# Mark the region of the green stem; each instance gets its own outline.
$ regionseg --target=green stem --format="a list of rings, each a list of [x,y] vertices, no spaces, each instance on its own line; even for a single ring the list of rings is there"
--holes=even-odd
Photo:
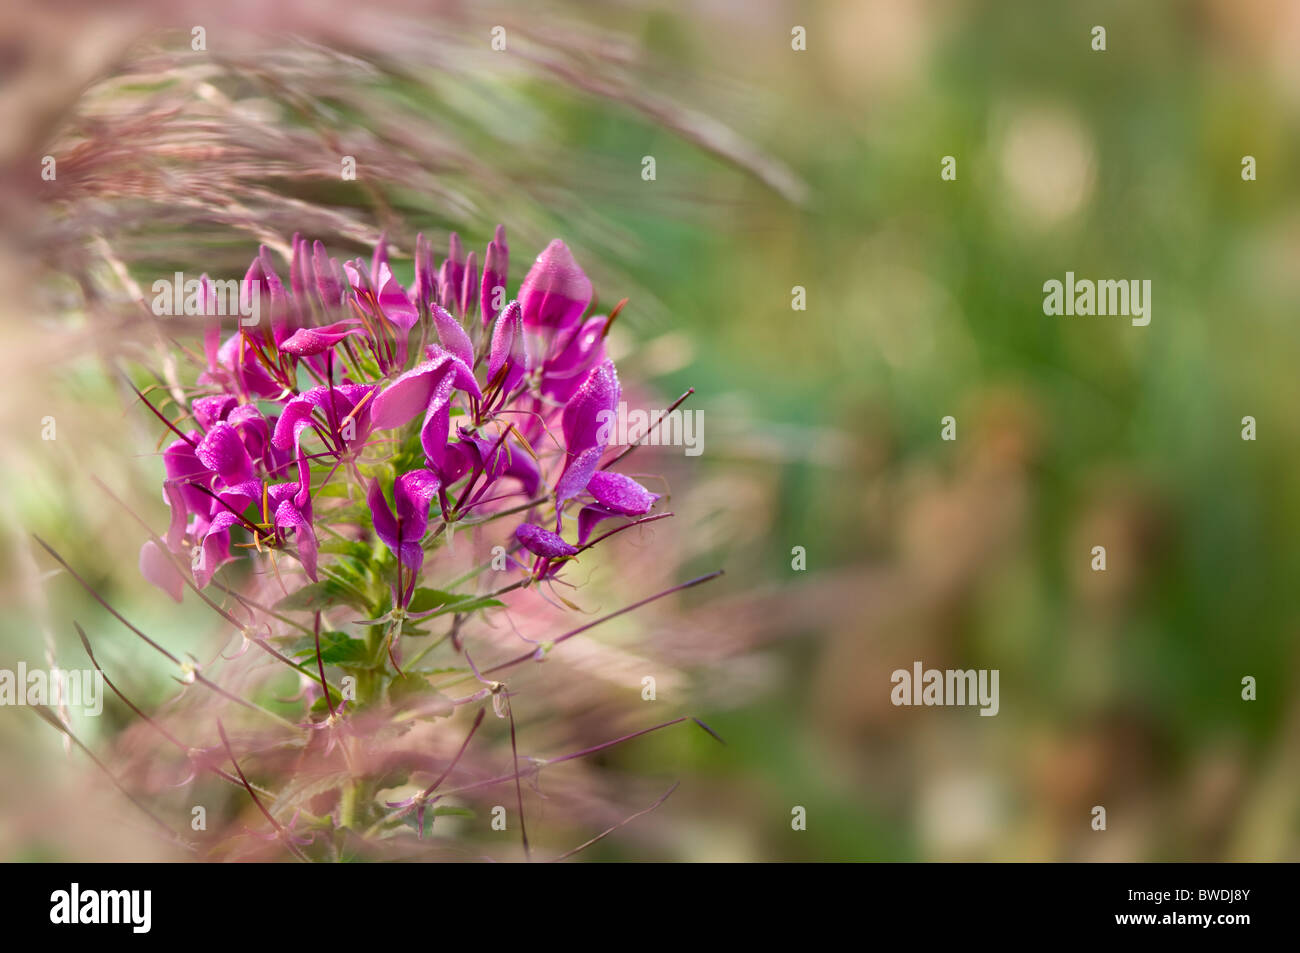
[[[362,782],[358,779],[350,782],[343,789],[340,805],[340,827],[349,828],[355,828],[356,816],[356,810]]]

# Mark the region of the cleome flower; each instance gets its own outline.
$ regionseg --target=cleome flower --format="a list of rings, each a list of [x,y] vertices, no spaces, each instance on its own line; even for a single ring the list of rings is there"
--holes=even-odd
[[[143,542],[140,573],[179,603],[188,588],[240,636],[238,652],[212,661],[217,668],[253,649],[294,670],[302,690],[281,704],[302,704],[305,716],[292,720],[219,684],[220,673],[168,649],[118,614],[50,545],[40,544],[117,619],[175,667],[182,693],[199,692],[235,706],[227,713],[259,721],[231,737],[217,718],[220,746],[183,740],[162,717],[149,717],[109,680],[110,689],[183,757],[181,785],[206,775],[242,789],[269,824],[204,848],[246,852],[247,833],[301,859],[338,859],[362,843],[373,849],[410,826],[418,838],[437,815],[458,810],[444,799],[500,784],[513,784],[525,858],[532,856],[523,818],[522,783],[550,764],[572,760],[689,720],[687,715],[555,758],[520,757],[515,730],[514,693],[495,674],[544,657],[556,646],[602,623],[721,575],[721,570],[684,582],[544,640],[524,637],[528,650],[480,669],[471,658],[463,625],[478,612],[506,607],[499,597],[523,588],[577,610],[555,590],[602,541],[625,529],[672,516],[655,510],[662,497],[616,468],[633,448],[610,453],[607,421],[621,398],[621,385],[604,340],[624,301],[607,314],[591,315],[592,284],[562,241],[550,242],[508,298],[509,256],[504,228],[498,226],[481,260],[453,234],[440,264],[422,234],[415,242],[413,284],[400,284],[382,238],[369,260],[336,261],[321,243],[294,236],[286,283],[267,248],[260,248],[243,280],[243,295],[258,302],[259,321],[241,324],[223,341],[218,320],[208,319],[190,393],[169,390],[181,411],[175,420],[137,389],[136,395],[171,434],[162,449],[162,495],[171,515],[165,532]],[[489,592],[456,591],[485,568],[440,585],[438,551],[463,524],[496,539],[492,566],[514,580]],[[487,703],[509,726],[511,772],[444,788],[483,720]],[[463,706],[480,708],[454,759],[444,765],[389,746],[416,721],[449,717]],[[411,798],[384,801],[379,792],[413,766],[434,779]],[[274,578],[285,596],[271,608],[257,602],[267,587],[250,586],[239,564]],[[280,795],[244,773],[250,759],[260,773],[286,774]],[[455,664],[417,669],[420,658],[440,645]],[[411,659],[403,661],[403,635],[431,637]],[[420,627],[439,616],[449,624],[443,636]],[[471,677],[480,685],[467,693],[455,687]],[[311,629],[291,616],[313,611]]]
[[[453,235],[440,265],[422,234],[415,243],[415,280],[408,289],[395,278],[384,238],[370,260],[335,261],[322,244],[294,236],[286,285],[266,247],[259,249],[244,278],[243,294],[257,297],[263,320],[222,340],[215,320],[204,334],[204,359],[187,417],[197,428],[183,431],[167,420],[176,438],[165,447],[163,495],[172,515],[164,540],[144,543],[139,564],[145,576],[179,601],[187,574],[198,589],[206,588],[223,566],[250,552],[269,553],[278,573],[281,555],[295,559],[309,580],[319,579],[322,536],[377,540],[392,553],[391,606],[405,611],[425,570],[425,550],[458,521],[508,510],[521,513],[509,545],[537,557],[531,574],[550,580],[586,546],[597,523],[646,517],[660,498],[631,478],[599,467],[607,447],[602,420],[620,401],[618,374],[603,344],[613,316],[584,316],[592,302],[592,284],[562,240],[549,243],[523,278],[517,299],[507,299],[509,255],[504,228],[499,225],[481,260]],[[539,525],[552,512],[553,528]]]

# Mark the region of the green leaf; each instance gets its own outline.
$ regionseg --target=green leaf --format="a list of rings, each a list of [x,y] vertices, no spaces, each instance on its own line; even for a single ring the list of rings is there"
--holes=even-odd
[[[501,601],[487,596],[477,596],[470,594],[459,594],[422,587],[416,589],[408,608],[411,613],[427,612],[435,608],[440,610],[427,618],[435,618],[452,613],[466,613],[485,608],[500,607],[504,605]]]
[[[470,818],[474,818],[478,816],[471,808],[447,805],[439,805],[425,811],[425,833],[429,834],[429,820],[434,817],[445,816],[458,816]],[[413,829],[418,829],[419,824],[417,812],[411,811],[393,825],[399,829],[404,826]]]
[[[455,594],[424,587],[420,587],[415,590],[408,606],[408,611],[415,613],[428,611],[445,605],[462,597]]]
[[[391,681],[388,689],[389,699],[394,707],[406,711],[418,710],[421,715],[428,717],[443,717],[451,715],[454,711],[454,706],[449,698],[432,687],[423,677],[404,675]]]
[[[350,605],[363,611],[367,609],[365,597],[337,580],[330,578],[304,586],[277,602],[274,608],[278,611],[315,611],[341,605]]]
[[[461,816],[470,818],[474,818],[477,816],[474,811],[466,807],[444,806],[439,806],[427,813],[436,816]]]
[[[354,523],[362,525],[369,525],[371,516],[369,508],[365,501],[349,503],[340,507],[327,510],[329,519],[333,524]]]
[[[366,663],[369,659],[365,642],[349,636],[343,632],[330,631],[320,633],[320,653],[323,663],[343,665]],[[297,640],[292,651],[295,656],[305,656],[314,660],[316,652],[314,636]]]
[[[323,541],[319,546],[319,552],[347,556],[357,560],[364,564],[368,564],[373,554],[372,547],[359,541],[333,538]]]
[[[381,485],[391,490],[391,486],[396,478],[397,470],[392,461],[384,461],[373,463],[358,463],[358,470],[365,479],[378,479]]]
[[[435,617],[451,613],[458,613],[463,614],[487,608],[501,607],[505,604],[497,599],[485,596],[465,596],[459,601],[451,603],[435,614]]]

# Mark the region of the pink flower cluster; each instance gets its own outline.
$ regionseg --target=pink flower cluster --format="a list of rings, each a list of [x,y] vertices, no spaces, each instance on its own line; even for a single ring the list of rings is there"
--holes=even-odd
[[[517,507],[524,515],[514,534],[515,546],[535,556],[530,573],[546,579],[588,546],[594,526],[606,519],[646,517],[659,498],[634,480],[607,468],[608,423],[620,402],[620,382],[604,342],[614,314],[588,316],[593,285],[562,241],[555,240],[538,256],[512,300],[507,297],[508,251],[503,228],[498,227],[480,268],[453,233],[448,254],[438,267],[423,235],[416,240],[414,282],[407,289],[393,275],[384,239],[369,262],[333,260],[321,243],[294,238],[287,288],[264,246],[244,277],[244,294],[258,296],[262,320],[222,340],[218,319],[205,328],[203,363],[183,429],[156,411],[178,437],[164,449],[164,496],[172,516],[163,543],[146,542],[139,558],[143,575],[180,600],[188,571],[200,589],[240,550],[290,552],[310,579],[317,580],[321,526],[352,539],[381,541],[397,556],[392,605],[405,608],[422,573],[428,537],[474,513]],[[347,507],[337,493],[321,498],[320,489],[334,480],[352,481],[367,507]],[[199,283],[206,314],[216,314],[214,290],[206,278]],[[550,509],[555,515],[551,528],[532,521]],[[564,517],[577,513],[571,532]]]

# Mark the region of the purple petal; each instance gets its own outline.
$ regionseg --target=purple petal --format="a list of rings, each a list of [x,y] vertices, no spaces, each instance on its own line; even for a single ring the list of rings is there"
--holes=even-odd
[[[416,303],[428,305],[437,301],[437,275],[433,265],[433,253],[430,245],[421,232],[417,235],[415,257],[415,281]]]
[[[188,523],[189,512],[199,512],[188,507],[184,494],[185,490],[202,496],[193,487],[185,488],[168,479],[163,486],[163,496],[170,509],[170,521],[165,540],[168,546],[174,550],[180,548]],[[210,505],[205,498],[201,503],[205,512]]]
[[[493,334],[489,356],[488,381],[494,381],[503,367],[508,368],[501,387],[502,394],[510,394],[529,370],[531,363],[529,351],[523,331],[522,310],[518,302],[511,302],[499,316]]]
[[[164,464],[167,480],[164,485],[164,496],[172,509],[171,524],[166,538],[169,546],[175,549],[183,536],[188,514],[209,514],[212,504],[211,498],[191,484],[210,485],[211,474],[198,459],[191,444],[183,440],[176,440],[164,450]],[[198,440],[200,434],[193,432],[188,435],[192,440]]]
[[[391,268],[389,268],[389,259],[387,248],[387,232],[383,231],[372,253],[371,273],[371,279],[376,288],[383,287],[384,282],[380,277],[381,266],[389,269],[391,276]]]
[[[435,372],[429,361],[399,376],[371,402],[371,421],[377,429],[387,429],[401,426],[427,408],[429,398],[436,383]]]
[[[229,551],[229,527],[239,521],[234,514],[224,510],[215,516],[207,529],[202,542],[198,559],[192,565],[196,583],[200,589],[205,588],[218,568],[224,563],[232,558]]]
[[[609,440],[610,430],[621,392],[613,362],[606,360],[594,368],[565,407],[562,416],[562,425],[569,459],[556,487],[557,502],[561,504],[584,490],[590,477],[595,471],[602,453]]]
[[[441,346],[468,366],[472,366],[474,360],[472,344],[460,322],[438,304],[431,304],[430,313]]]
[[[140,571],[144,578],[168,594],[177,604],[183,601],[184,578],[171,559],[152,539],[145,542],[140,552],[139,561]]]
[[[230,511],[241,512],[252,502],[261,499],[262,491],[262,483],[258,480],[254,478],[233,485],[220,488],[217,492],[218,498],[227,505],[214,504],[212,511],[218,515],[232,516]]]
[[[224,419],[236,403],[236,398],[230,395],[218,395],[199,398],[192,402],[192,408],[195,418],[204,429],[210,428],[218,421]]]
[[[541,377],[541,387],[544,394],[559,402],[567,402],[594,367],[605,359],[604,335],[608,317],[598,316],[589,319],[582,326],[566,343],[560,353],[546,362]]]
[[[459,235],[452,231],[449,235],[449,247],[448,256],[444,263],[445,272],[444,305],[448,310],[458,306],[459,298],[464,282],[466,255]],[[450,293],[451,303],[446,301],[447,293]]]
[[[508,453],[508,463],[504,472],[505,476],[512,477],[519,480],[525,493],[530,497],[536,496],[541,483],[541,475],[537,461],[528,453],[518,448],[508,444],[501,452]]]
[[[342,268],[346,281],[354,292],[373,292],[374,288],[369,276],[368,271],[364,270],[364,263],[359,259],[343,262]]]
[[[220,318],[214,317],[205,322],[204,333],[204,350],[208,374],[214,374],[218,371],[220,346]],[[208,280],[205,273],[200,279],[205,288],[204,297],[205,304],[208,301],[210,294],[206,289]]]
[[[580,452],[575,456],[571,457],[555,487],[557,504],[561,504],[583,492],[591,476],[596,472],[603,451],[603,447],[594,447]]]
[[[313,421],[312,417],[316,404],[304,394],[288,402],[276,423],[272,441],[273,445],[282,450],[297,447],[303,430],[311,426]]]
[[[604,470],[599,470],[591,475],[586,488],[597,502],[619,515],[628,516],[638,516],[647,514],[659,497],[625,475]]]
[[[313,244],[313,269],[317,292],[327,313],[339,307],[343,299],[343,286],[338,262],[328,256],[325,246],[319,240]]]
[[[294,332],[279,347],[280,351],[299,357],[321,354],[333,347],[349,335],[365,333],[363,329],[349,326],[356,323],[356,319],[347,319],[321,328],[303,328]]]
[[[440,469],[446,463],[446,450],[450,432],[450,403],[455,384],[455,374],[448,368],[439,378],[430,397],[421,431],[421,443],[427,459],[436,467]]]
[[[252,345],[238,332],[225,341],[218,350],[218,374],[200,376],[200,384],[209,382],[225,384],[226,380],[221,379],[221,370],[236,378],[244,391],[253,396],[270,398],[278,396],[283,388],[274,382],[258,359]]]
[[[439,486],[435,475],[426,470],[415,470],[398,478],[394,486],[394,496],[398,515],[394,516],[376,479],[372,483],[367,497],[377,535],[399,558],[404,565],[413,570],[418,570],[423,560],[421,541],[427,526],[429,505]]]
[[[537,461],[514,442],[508,439],[498,444],[498,438],[488,439],[462,427],[460,433],[460,442],[450,446],[468,458],[475,471],[484,474],[484,481],[471,499],[471,503],[486,495],[491,486],[502,476],[511,477],[519,480],[525,493],[531,497],[537,493],[541,480]],[[460,477],[458,473],[454,475],[444,469],[444,479],[451,482]]]
[[[301,562],[308,576],[313,582],[317,580],[317,561],[318,545],[312,526],[292,500],[283,500],[276,509],[274,521],[277,528],[293,531]]]
[[[472,251],[467,255],[465,269],[458,303],[462,315],[471,318],[478,302],[479,282],[476,253]]]
[[[427,527],[430,504],[440,488],[441,484],[436,474],[426,469],[416,469],[404,474],[395,481],[394,493],[397,515],[402,520],[407,535],[415,535],[421,539]]]
[[[556,238],[540,254],[521,284],[519,298],[523,306],[523,322],[531,328],[545,328],[561,331],[571,328],[581,317],[592,297],[592,286],[565,243]]]
[[[536,555],[546,558],[555,558],[576,555],[579,549],[564,541],[558,534],[533,524],[525,523],[516,528],[515,536],[521,545]]]
[[[497,306],[498,296],[502,306],[504,305],[508,275],[508,248],[506,242],[504,226],[498,224],[494,238],[488,245],[485,257],[481,289],[482,320],[485,327],[495,319],[500,310]]]
[[[409,331],[418,319],[418,311],[409,298],[405,290],[392,274],[388,265],[385,261],[379,267],[375,284],[378,301],[386,317],[403,331]]]
[[[226,417],[226,422],[235,428],[251,459],[255,460],[263,456],[270,441],[271,432],[270,424],[255,404],[243,404],[232,409]]]
[[[371,423],[377,429],[388,429],[402,425],[422,411],[427,410],[431,399],[444,374],[449,372],[453,375],[456,387],[478,398],[482,395],[467,365],[448,352],[436,352],[431,349],[431,358],[396,379],[371,402]]]
[[[260,296],[259,307],[259,319],[269,316],[274,341],[277,346],[291,333],[287,295],[272,261],[270,250],[262,244],[257,258],[253,260],[244,280],[246,292],[250,297],[255,294]]]
[[[606,360],[594,368],[565,406],[562,416],[562,426],[567,448],[572,452],[599,445],[603,447],[608,443],[609,433],[621,394],[617,373],[613,362]]]
[[[290,265],[290,286],[294,297],[300,299],[304,297],[308,290],[308,279],[310,267],[308,256],[306,240],[296,231],[292,237],[292,253]]]
[[[580,510],[578,515],[579,543],[585,545],[596,526],[601,522],[619,515],[599,505],[587,505]]]
[[[218,473],[225,484],[233,485],[247,481],[252,475],[252,462],[236,430],[228,423],[223,421],[215,424],[197,447],[195,453],[198,459],[205,467]]]
[[[372,520],[377,535],[391,548],[395,549],[398,545],[398,526],[377,479],[372,479],[371,485],[368,492],[367,501],[372,514]]]
[[[449,258],[442,262],[437,275],[438,302],[444,309],[452,310],[456,308],[458,292],[457,287],[452,284],[452,272],[455,265]]]

